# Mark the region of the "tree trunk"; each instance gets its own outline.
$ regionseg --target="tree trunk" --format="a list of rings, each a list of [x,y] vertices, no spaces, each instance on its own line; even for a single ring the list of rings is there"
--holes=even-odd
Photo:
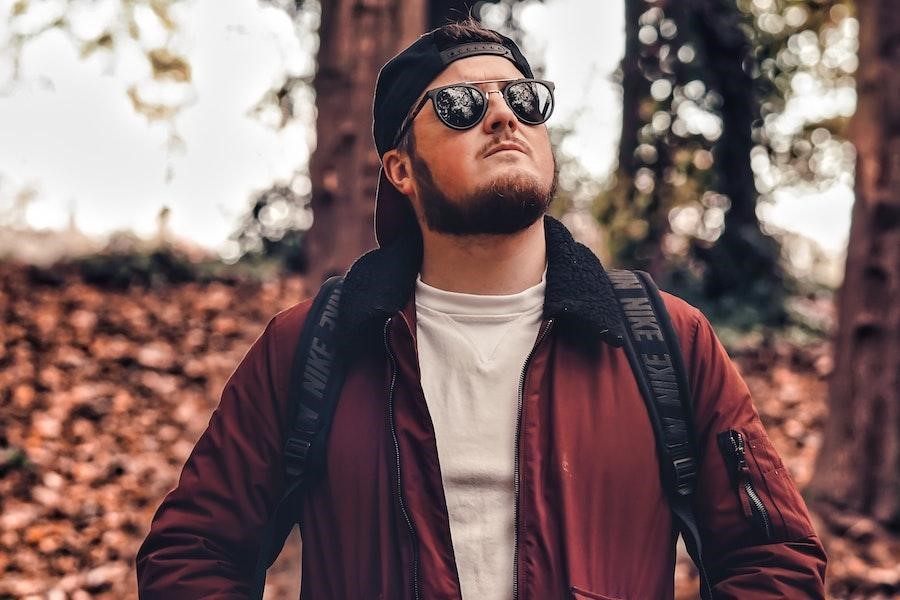
[[[335,274],[342,274],[357,257],[375,246],[373,215],[379,162],[372,137],[372,105],[376,77],[382,65],[425,30],[427,8],[425,0],[329,0],[322,3],[318,68],[314,82],[318,112],[317,125],[317,146],[310,163],[312,189],[311,206],[315,222],[305,237],[305,247],[309,266],[307,276],[313,290],[324,279]]]
[[[830,415],[812,486],[814,500],[868,516],[894,530],[900,529],[900,122],[900,16],[894,0],[862,0],[857,3],[860,27],[858,86],[858,109],[851,123],[851,138],[858,152],[856,172],[856,200],[853,210],[845,278],[838,300],[838,328],[835,343],[835,368],[831,377],[829,396]]]
[[[641,0],[626,0],[624,5],[625,17],[625,52],[619,67],[621,74],[621,83],[623,90],[622,123],[618,151],[618,167],[628,176],[633,178],[635,169],[634,153],[638,143],[638,130],[643,120],[640,114],[640,101],[649,94],[649,83],[644,79],[639,63],[641,44],[638,38],[639,20],[644,4]]]
[[[619,66],[623,95],[622,110],[622,124],[618,150],[617,185],[611,204],[601,219],[606,222],[629,220],[635,224],[643,222],[646,227],[634,233],[631,225],[619,225],[620,232],[610,234],[621,238],[613,242],[616,247],[614,253],[625,259],[629,267],[649,271],[656,279],[660,276],[663,266],[661,236],[669,229],[666,211],[661,210],[668,189],[661,173],[671,162],[668,144],[663,139],[655,140],[656,160],[650,165],[634,157],[641,140],[640,128],[652,118],[650,90],[650,81],[643,72],[656,61],[656,55],[646,49],[639,39],[640,16],[648,8],[645,0],[625,0],[625,51]],[[639,192],[634,183],[640,167],[648,167],[654,174],[653,190],[647,194]]]
[[[757,304],[764,302],[772,306],[772,320],[781,321],[784,316],[782,297],[784,289],[779,261],[780,248],[775,240],[762,232],[756,212],[757,194],[749,156],[753,145],[751,134],[753,120],[759,116],[758,98],[754,91],[754,82],[743,66],[752,56],[749,39],[741,27],[741,14],[733,0],[707,0],[697,5],[696,25],[707,61],[708,85],[719,93],[723,99],[720,114],[723,124],[722,134],[713,149],[717,176],[716,187],[730,199],[730,207],[725,214],[724,229],[718,240],[708,248],[698,246],[694,251],[705,264],[704,290],[707,297],[714,299],[729,295]],[[765,301],[754,296],[765,295]]]

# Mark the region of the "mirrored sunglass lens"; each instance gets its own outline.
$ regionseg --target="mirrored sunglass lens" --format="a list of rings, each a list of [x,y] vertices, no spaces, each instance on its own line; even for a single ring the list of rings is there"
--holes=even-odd
[[[454,86],[440,91],[435,97],[435,106],[438,116],[446,123],[452,127],[463,128],[470,127],[481,117],[484,107],[484,97],[478,90],[463,86]]]
[[[550,116],[553,106],[553,98],[550,89],[544,84],[537,82],[523,82],[510,85],[507,89],[507,96],[511,107],[522,120],[529,123],[542,123]]]

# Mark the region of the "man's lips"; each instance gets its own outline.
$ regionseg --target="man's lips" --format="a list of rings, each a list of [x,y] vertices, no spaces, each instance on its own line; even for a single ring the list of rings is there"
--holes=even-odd
[[[512,150],[520,152],[524,154],[525,152],[524,148],[518,144],[511,142],[501,142],[490,149],[484,156],[485,158],[499,152],[507,150]]]

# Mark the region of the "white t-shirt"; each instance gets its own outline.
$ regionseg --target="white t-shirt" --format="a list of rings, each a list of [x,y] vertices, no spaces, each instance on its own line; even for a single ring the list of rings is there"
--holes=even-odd
[[[519,382],[525,362],[534,345],[540,327],[546,278],[535,286],[513,295],[478,295],[449,292],[429,286],[417,278],[415,293],[418,354],[424,395],[434,426],[456,562],[464,600],[508,600],[512,597],[514,542],[514,471]]]

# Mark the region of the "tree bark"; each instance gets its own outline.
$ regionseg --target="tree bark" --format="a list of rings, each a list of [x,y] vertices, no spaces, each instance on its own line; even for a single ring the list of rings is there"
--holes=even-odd
[[[730,199],[730,208],[725,212],[724,231],[710,248],[696,247],[695,252],[705,264],[704,292],[708,298],[718,298],[728,295],[758,302],[757,296],[764,294],[773,306],[783,306],[783,278],[779,261],[780,248],[777,242],[761,230],[756,211],[758,197],[749,156],[753,145],[751,134],[754,119],[759,117],[758,98],[754,90],[754,81],[743,65],[752,54],[748,37],[741,28],[741,14],[733,0],[707,0],[697,5],[695,21],[707,61],[708,85],[720,94],[723,100],[720,112],[723,125],[722,135],[713,147],[717,177],[716,187]]]
[[[427,11],[426,0],[329,0],[322,3],[318,68],[314,82],[318,112],[317,125],[317,146],[309,164],[312,187],[311,205],[314,221],[305,238],[305,248],[309,266],[307,276],[312,289],[330,275],[343,274],[358,256],[375,247],[374,224],[375,189],[380,165],[372,137],[372,106],[376,77],[382,65],[424,31]]]
[[[638,143],[637,133],[642,121],[639,108],[641,100],[649,94],[649,84],[642,75],[639,62],[641,43],[638,38],[639,20],[644,4],[641,0],[626,0],[624,5],[625,17],[625,52],[619,67],[621,74],[621,83],[623,90],[622,123],[619,141],[618,158],[618,166],[628,177],[634,177],[635,163],[634,153]]]
[[[669,228],[666,211],[659,209],[664,204],[668,188],[661,173],[672,163],[667,140],[657,139],[654,144],[657,154],[656,161],[648,165],[634,156],[639,145],[641,127],[650,120],[650,80],[644,74],[645,69],[655,66],[656,55],[648,51],[638,37],[640,16],[649,7],[644,0],[625,0],[625,51],[619,66],[622,90],[622,123],[618,149],[617,186],[613,200],[602,219],[608,223],[626,213],[633,221],[646,220],[645,232],[634,234],[630,232],[617,234],[622,238],[617,244],[616,253],[625,259],[629,267],[648,271],[657,279],[662,273],[664,262],[661,246],[661,238]],[[654,187],[648,198],[643,198],[634,185],[635,177],[641,167],[649,167],[654,174]]]
[[[835,343],[835,368],[831,377],[829,395],[830,414],[812,486],[814,500],[867,516],[894,530],[900,529],[900,122],[900,17],[893,0],[862,0],[857,3],[860,27],[857,111],[851,123],[851,139],[857,148],[856,189],[844,282],[838,298],[838,326]]]

